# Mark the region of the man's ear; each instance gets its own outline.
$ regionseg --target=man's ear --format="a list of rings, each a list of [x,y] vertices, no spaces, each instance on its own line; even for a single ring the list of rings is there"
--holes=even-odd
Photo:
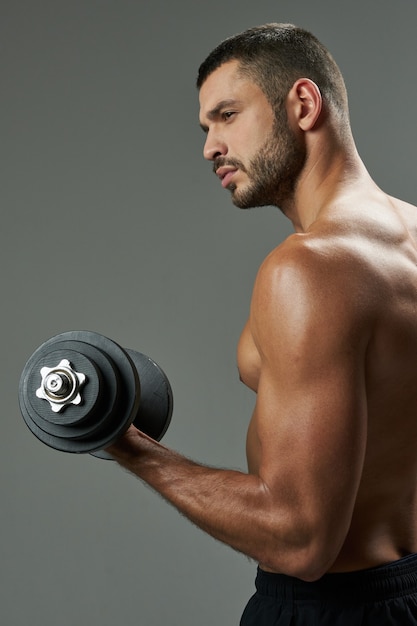
[[[288,109],[288,114],[294,123],[304,132],[313,129],[316,125],[322,112],[323,106],[322,96],[318,87],[312,80],[305,78],[300,78],[295,82],[288,95],[287,103]]]

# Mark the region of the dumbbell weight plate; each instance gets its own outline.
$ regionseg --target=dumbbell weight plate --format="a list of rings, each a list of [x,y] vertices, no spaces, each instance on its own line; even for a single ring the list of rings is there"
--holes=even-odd
[[[168,379],[162,369],[149,357],[139,352],[128,349],[126,349],[127,354],[130,356],[139,375],[141,389],[140,400],[137,414],[133,422],[136,427],[154,439],[160,441],[166,432],[170,423],[173,410],[173,399],[172,390]]]
[[[58,450],[76,453],[90,453],[103,458],[110,458],[102,449],[115,442],[134,420],[137,427],[156,439],[160,439],[168,427],[172,413],[172,393],[168,380],[160,368],[148,357],[137,352],[125,350],[111,339],[90,331],[72,331],[52,337],[36,350],[25,365],[20,381],[19,392],[19,402],[23,417],[30,430],[44,443]],[[87,379],[80,391],[82,401],[78,404],[69,404],[61,410],[54,410],[49,401],[36,395],[43,383],[41,372],[42,368],[55,368],[65,358],[73,370],[86,375]]]
[[[141,386],[140,399],[138,410],[133,422],[134,426],[155,440],[160,441],[168,429],[171,420],[173,409],[173,396],[171,387],[168,379],[163,371],[156,362],[149,357],[139,352],[128,349],[124,349],[132,360],[135,367],[138,372]],[[107,452],[102,450],[90,453],[94,456],[104,459],[110,460],[113,458]]]

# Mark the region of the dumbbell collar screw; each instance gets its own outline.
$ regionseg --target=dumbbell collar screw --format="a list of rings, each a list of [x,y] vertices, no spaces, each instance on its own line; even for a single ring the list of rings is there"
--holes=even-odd
[[[77,405],[81,404],[82,400],[80,389],[86,382],[86,378],[85,374],[75,371],[67,359],[63,359],[57,366],[51,368],[47,367],[43,367],[40,372],[42,378],[40,387],[36,391],[36,396],[41,399],[47,400],[49,403],[53,412],[58,413],[65,407],[71,404]]]

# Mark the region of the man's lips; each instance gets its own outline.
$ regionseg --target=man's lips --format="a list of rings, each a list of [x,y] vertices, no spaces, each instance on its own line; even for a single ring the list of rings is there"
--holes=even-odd
[[[225,167],[221,167],[216,170],[216,175],[220,178],[221,182],[223,188],[227,188],[227,187],[230,183],[233,176],[236,173],[237,169],[236,167],[231,167],[223,166]]]

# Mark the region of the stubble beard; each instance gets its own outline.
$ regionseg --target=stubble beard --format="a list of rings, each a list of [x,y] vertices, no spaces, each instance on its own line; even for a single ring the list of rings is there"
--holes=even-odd
[[[280,208],[292,200],[298,179],[306,161],[306,149],[297,141],[286,120],[276,120],[271,135],[266,141],[264,145],[252,159],[246,168],[242,162],[234,160],[232,164],[248,175],[249,183],[245,188],[239,190],[235,184],[231,183],[228,188],[232,195],[232,201],[235,206],[242,209],[272,205]],[[229,165],[229,160],[225,159]]]

